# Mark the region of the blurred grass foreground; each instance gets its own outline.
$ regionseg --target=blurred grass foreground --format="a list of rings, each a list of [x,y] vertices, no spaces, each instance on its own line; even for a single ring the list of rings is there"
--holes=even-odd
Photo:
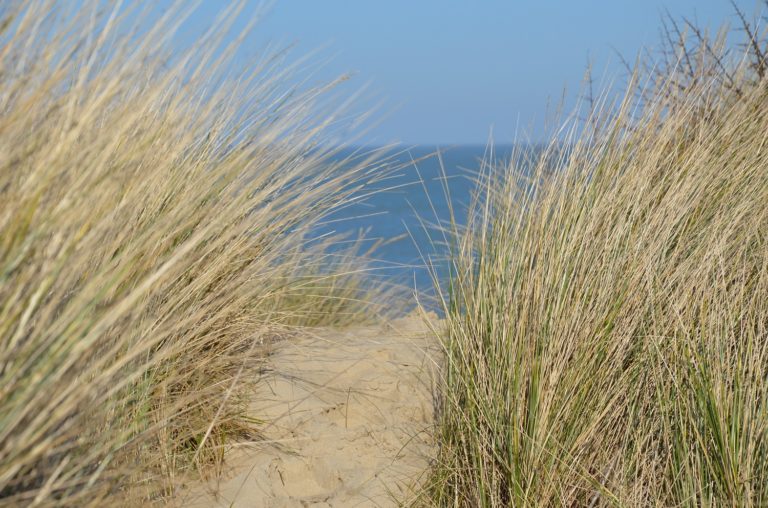
[[[241,5],[234,3],[183,51],[169,44],[188,11],[180,1],[159,16],[148,14],[152,3],[120,5],[98,2],[4,2],[0,8],[0,505],[94,505],[106,497],[130,503],[170,496],[175,478],[188,472],[215,473],[227,442],[251,434],[255,427],[244,412],[244,393],[272,339],[298,333],[304,325],[342,324],[361,320],[367,292],[358,259],[349,251],[325,249],[334,239],[314,239],[310,249],[306,234],[316,221],[348,200],[365,180],[376,176],[372,158],[333,159],[331,136],[343,122],[325,98],[330,87],[298,89],[282,53],[267,55],[240,73],[230,62],[244,36],[230,33]]]

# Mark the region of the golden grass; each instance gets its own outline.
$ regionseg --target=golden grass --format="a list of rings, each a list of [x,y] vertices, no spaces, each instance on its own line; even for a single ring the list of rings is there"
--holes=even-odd
[[[323,143],[339,129],[339,113],[323,101],[328,87],[300,89],[290,84],[291,67],[281,54],[267,55],[240,73],[229,63],[243,38],[227,36],[241,6],[236,3],[184,52],[171,52],[169,42],[188,10],[179,2],[162,18],[149,21],[134,4],[122,10],[100,1],[61,3],[46,0],[0,7],[0,385],[0,505],[77,505],[163,499],[192,467],[204,473],[219,463],[227,443],[255,432],[244,412],[249,378],[254,379],[266,348],[275,337],[291,335],[302,325],[349,322],[361,318],[368,290],[353,252],[328,251],[329,241],[307,242],[307,231],[327,212],[346,203],[364,180],[376,177],[375,153],[336,163]]]
[[[765,84],[753,71],[749,58],[729,60],[712,45],[701,45],[676,57],[699,63],[667,67],[649,83],[633,84],[622,103],[597,107],[586,130],[572,129],[537,158],[521,153],[507,166],[489,173],[466,229],[454,231],[453,273],[444,307],[446,362],[440,403],[439,454],[426,503],[459,506],[768,506],[768,150],[768,103]],[[725,79],[715,59],[721,59],[731,78]]]
[[[173,35],[187,12],[179,2],[162,19],[142,18],[141,7],[111,8],[100,0],[66,3],[41,0],[0,5],[0,505],[74,506],[164,501],[191,471],[215,475],[230,442],[253,437],[259,426],[246,415],[248,390],[272,341],[314,325],[347,323],[371,314],[358,251],[330,249],[335,239],[309,240],[307,234],[323,215],[347,203],[366,180],[377,177],[376,152],[337,162],[330,142],[343,114],[323,101],[330,86],[301,89],[291,85],[291,68],[280,53],[264,57],[238,73],[230,63],[243,38],[227,36],[242,4],[234,3],[187,51],[169,51]],[[521,153],[507,166],[487,173],[467,228],[453,230],[453,270],[445,312],[445,374],[440,401],[439,454],[425,502],[441,505],[478,506],[763,506],[768,504],[768,168],[764,41],[744,23],[749,38],[744,59],[726,59],[723,38],[710,39],[693,27],[695,48],[691,49],[676,24],[668,31],[671,58],[634,81],[621,104],[595,107],[587,129],[571,129],[539,157]]]

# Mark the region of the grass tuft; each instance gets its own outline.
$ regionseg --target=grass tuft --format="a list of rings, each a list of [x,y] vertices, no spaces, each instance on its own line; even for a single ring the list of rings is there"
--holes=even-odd
[[[243,3],[234,3],[183,51],[171,50],[174,37],[189,11],[180,1],[158,15],[147,2],[121,7],[98,1],[72,2],[5,2],[0,12],[0,505],[84,506],[122,499],[130,503],[166,499],[179,479],[193,471],[214,475],[230,442],[251,437],[259,426],[245,415],[249,384],[272,342],[310,325],[345,324],[370,316],[371,287],[363,280],[361,258],[350,250],[342,252],[329,241],[309,240],[313,225],[327,213],[348,203],[360,186],[378,174],[377,153],[334,163],[333,141],[342,124],[340,114],[325,98],[332,85],[298,88],[282,53],[265,55],[241,73],[231,62],[245,35],[231,32]]]
[[[574,127],[540,154],[519,153],[509,165],[483,175],[484,186],[465,229],[454,228],[453,271],[444,303],[446,359],[438,434],[439,454],[428,494],[429,504],[465,506],[768,506],[768,152],[768,105],[762,63],[746,55],[732,58],[698,31],[696,48],[685,49],[663,74],[636,72],[625,98],[619,104],[598,103],[584,129]],[[748,48],[763,48],[763,39]]]

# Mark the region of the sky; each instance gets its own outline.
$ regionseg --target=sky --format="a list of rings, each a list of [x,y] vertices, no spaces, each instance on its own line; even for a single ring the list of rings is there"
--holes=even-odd
[[[318,50],[316,55],[323,63],[321,70],[313,70],[315,80],[328,80],[348,72],[354,75],[344,90],[363,91],[357,106],[361,112],[376,107],[362,142],[366,144],[484,144],[492,137],[495,142],[540,141],[546,136],[546,107],[566,96],[566,106],[574,102],[590,62],[597,84],[620,83],[626,74],[618,54],[632,62],[640,49],[658,44],[661,17],[667,12],[676,19],[685,17],[714,28],[724,22],[737,23],[729,0],[277,0],[270,5],[249,44],[256,46],[293,44],[296,57]],[[211,18],[221,2],[204,0],[191,21],[200,24]],[[737,5],[750,15],[759,12],[756,0],[736,0]],[[249,0],[245,15],[255,12],[264,2]]]

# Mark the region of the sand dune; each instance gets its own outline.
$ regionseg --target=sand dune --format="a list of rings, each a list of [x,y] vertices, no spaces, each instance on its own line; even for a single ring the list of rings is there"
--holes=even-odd
[[[310,337],[281,344],[270,360],[272,371],[260,384],[252,408],[252,416],[265,420],[264,442],[231,451],[227,457],[229,473],[218,484],[218,495],[196,491],[181,501],[186,506],[282,507],[327,506],[394,506],[411,498],[427,468],[432,451],[431,430],[433,419],[433,385],[437,348],[420,316],[410,316],[383,326],[361,327],[343,331],[327,330]]]

